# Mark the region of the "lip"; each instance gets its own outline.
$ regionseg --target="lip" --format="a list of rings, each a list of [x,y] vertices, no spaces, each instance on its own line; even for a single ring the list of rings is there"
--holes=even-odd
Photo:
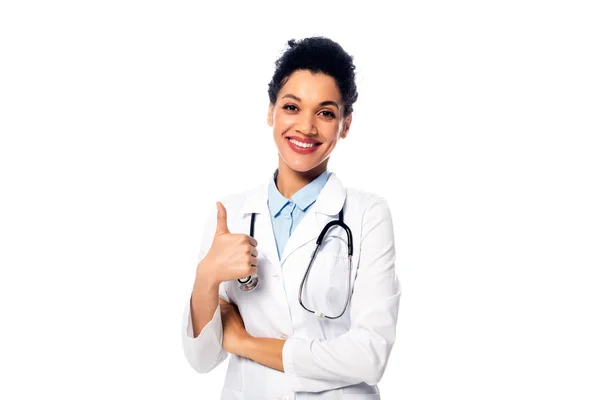
[[[297,146],[290,141],[289,138],[286,138],[286,141],[290,148],[295,152],[299,154],[309,154],[315,152],[319,147],[319,145],[314,146],[310,148],[304,148]],[[308,142],[311,143],[320,143],[315,141],[314,141],[312,142]]]
[[[293,139],[300,142],[309,144],[316,143],[321,143],[317,141],[317,140],[299,137],[297,136],[287,136],[286,139]]]

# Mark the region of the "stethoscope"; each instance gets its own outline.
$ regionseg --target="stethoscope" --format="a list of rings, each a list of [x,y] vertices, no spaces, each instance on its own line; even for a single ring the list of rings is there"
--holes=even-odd
[[[336,319],[342,316],[347,308],[350,300],[350,291],[352,264],[353,244],[353,239],[351,230],[343,221],[343,207],[339,214],[339,219],[328,222],[319,235],[316,242],[316,247],[312,253],[310,261],[305,273],[298,292],[298,300],[301,306],[307,311],[312,313],[321,318]],[[311,269],[317,253],[324,238],[329,229],[334,226],[340,226],[346,231],[348,240],[348,264],[347,298],[342,312],[336,316],[329,316],[322,312],[315,310],[311,310],[305,306],[302,300],[302,294],[304,286]],[[244,291],[252,291],[258,284],[258,275],[253,275],[243,279],[238,279],[240,289]],[[250,236],[254,237],[254,231],[255,213],[252,213],[250,228]]]

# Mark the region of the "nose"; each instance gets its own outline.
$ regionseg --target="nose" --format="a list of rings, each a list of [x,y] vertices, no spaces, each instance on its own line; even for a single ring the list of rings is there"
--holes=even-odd
[[[314,122],[314,115],[311,113],[303,113],[302,115],[298,115],[298,118],[296,126],[296,131],[305,135],[317,134]]]

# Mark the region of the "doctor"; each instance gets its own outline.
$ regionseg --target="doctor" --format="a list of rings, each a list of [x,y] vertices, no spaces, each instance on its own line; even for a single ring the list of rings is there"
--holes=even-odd
[[[221,399],[381,399],[377,385],[383,375],[396,335],[396,326],[401,288],[395,270],[395,243],[391,214],[386,200],[376,194],[344,186],[336,174],[327,170],[329,159],[339,140],[347,137],[352,120],[352,107],[357,98],[353,60],[335,41],[320,37],[288,42],[289,47],[276,63],[276,69],[269,87],[268,124],[272,129],[279,156],[278,167],[265,183],[252,190],[223,197],[209,214],[204,230],[191,297],[185,306],[182,330],[183,349],[189,364],[199,373],[209,372],[230,356]],[[327,230],[307,276],[307,270],[320,233],[329,221],[338,221],[342,217],[352,236],[339,225]],[[239,282],[250,276],[258,277],[258,285],[252,290],[246,291]],[[365,173],[386,173],[366,167]],[[349,246],[354,253],[349,258]]]

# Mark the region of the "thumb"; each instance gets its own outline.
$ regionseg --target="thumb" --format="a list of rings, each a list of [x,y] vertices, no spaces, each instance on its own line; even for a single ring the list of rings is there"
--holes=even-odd
[[[227,222],[227,212],[224,206],[221,202],[217,202],[217,226],[215,235],[225,234],[226,233],[230,233],[228,229]]]

